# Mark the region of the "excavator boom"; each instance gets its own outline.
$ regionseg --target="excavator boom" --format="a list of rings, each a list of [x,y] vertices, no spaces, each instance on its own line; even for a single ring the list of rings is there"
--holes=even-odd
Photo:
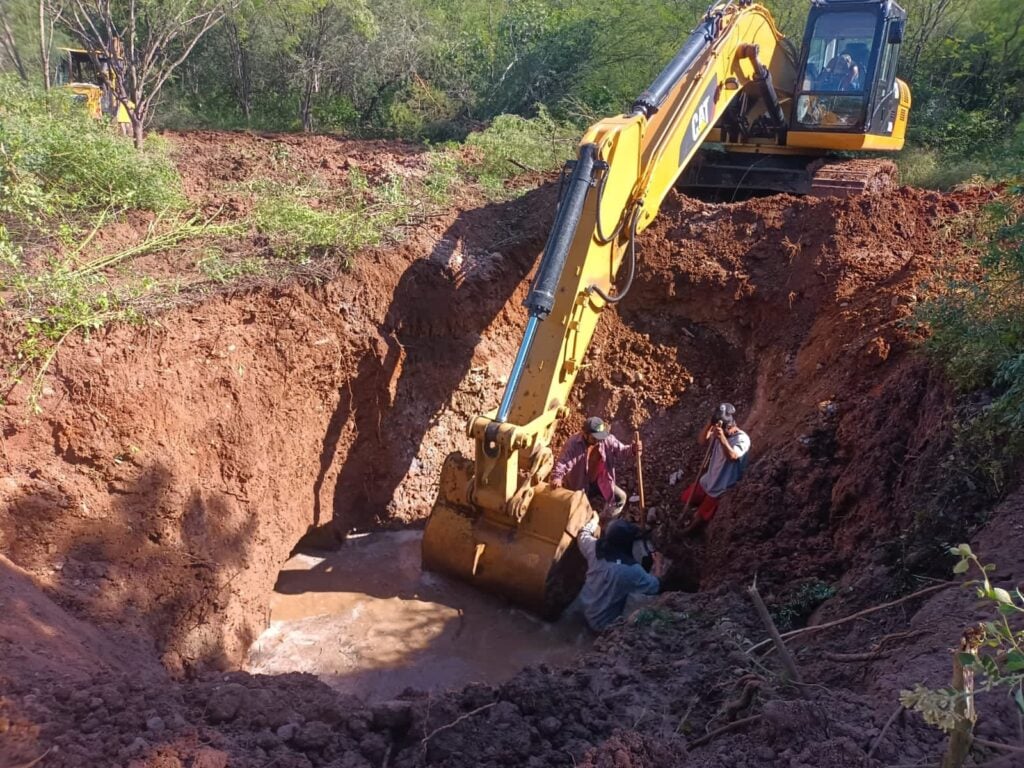
[[[758,4],[728,1],[714,5],[652,85],[638,97],[629,113],[595,123],[582,138],[576,159],[568,164],[555,220],[525,305],[530,316],[499,407],[491,413],[471,419],[467,431],[476,446],[472,460],[454,452],[444,464],[438,495],[423,538],[423,566],[461,578],[507,597],[547,617],[557,616],[582,584],[583,562],[572,544],[576,534],[592,513],[584,494],[550,487],[546,481],[554,463],[550,443],[558,420],[566,415],[568,398],[602,312],[626,296],[635,270],[635,237],[654,220],[663,201],[703,143],[728,116],[738,114],[732,105],[742,98],[742,120],[755,116],[760,127],[755,145],[784,146],[798,65],[768,11]],[[614,284],[623,261],[628,269],[620,287]]]

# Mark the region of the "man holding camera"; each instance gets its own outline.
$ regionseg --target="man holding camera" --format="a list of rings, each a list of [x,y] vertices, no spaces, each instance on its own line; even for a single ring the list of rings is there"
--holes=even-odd
[[[682,531],[682,535],[689,535],[701,529],[708,524],[715,514],[720,497],[740,480],[744,471],[751,444],[749,436],[738,427],[735,420],[735,407],[729,403],[721,403],[697,439],[702,446],[710,443],[698,480],[683,491],[680,499],[686,504],[684,511],[696,506],[696,511],[691,521]]]
[[[570,491],[585,491],[592,507],[601,514],[602,524],[620,515],[627,501],[626,492],[615,483],[614,460],[619,457],[640,455],[643,447],[639,441],[629,445],[623,444],[610,433],[610,426],[599,417],[593,416],[586,420],[580,432],[568,440],[551,473],[551,484],[555,487],[564,487]]]

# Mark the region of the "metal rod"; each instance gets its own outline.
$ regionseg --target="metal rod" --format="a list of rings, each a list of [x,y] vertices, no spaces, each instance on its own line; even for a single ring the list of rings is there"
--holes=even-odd
[[[579,157],[575,164],[546,245],[540,265],[524,304],[529,311],[529,320],[495,420],[501,424],[506,421],[536,333],[540,322],[551,312],[555,299],[555,293],[560,282],[567,258],[577,230],[587,196],[593,182],[593,170],[597,155],[597,147],[593,143],[580,146]]]
[[[640,510],[640,524],[642,529],[646,529],[647,525],[647,515],[646,502],[643,478],[641,454],[638,451],[635,456],[638,491]],[[634,431],[634,449],[641,445],[640,433],[638,429]]]
[[[531,316],[528,321],[521,344],[511,371],[501,403],[498,410],[497,422],[506,422],[513,398],[524,370],[527,357],[541,319],[536,316]]]

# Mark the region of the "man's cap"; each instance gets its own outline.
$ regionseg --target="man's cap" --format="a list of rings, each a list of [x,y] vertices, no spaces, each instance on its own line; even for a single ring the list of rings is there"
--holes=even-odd
[[[598,555],[603,559],[611,561],[618,561],[624,564],[631,564],[635,563],[632,551],[633,545],[641,533],[639,526],[626,520],[616,519],[611,522],[598,543]]]
[[[720,418],[726,426],[731,426],[735,424],[735,418],[736,408],[729,402],[719,404],[716,414],[716,418]]]
[[[607,438],[610,433],[610,426],[599,417],[594,416],[588,418],[584,425],[584,431],[599,441]]]

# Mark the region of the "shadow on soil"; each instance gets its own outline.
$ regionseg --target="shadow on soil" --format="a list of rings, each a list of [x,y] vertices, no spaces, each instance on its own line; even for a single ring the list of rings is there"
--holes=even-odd
[[[373,348],[360,361],[355,379],[344,383],[323,440],[320,472],[313,489],[314,527],[327,522],[321,508],[321,491],[336,460],[342,433],[351,428],[356,436],[338,473],[333,495],[332,522],[338,537],[384,524],[392,517],[389,508],[400,483],[409,471],[423,438],[468,373],[481,336],[504,309],[529,272],[542,246],[543,226],[533,226],[525,236],[512,228],[546,192],[541,190],[515,201],[464,211],[446,231],[429,257],[412,262],[398,283]],[[495,222],[507,222],[500,230]]]

